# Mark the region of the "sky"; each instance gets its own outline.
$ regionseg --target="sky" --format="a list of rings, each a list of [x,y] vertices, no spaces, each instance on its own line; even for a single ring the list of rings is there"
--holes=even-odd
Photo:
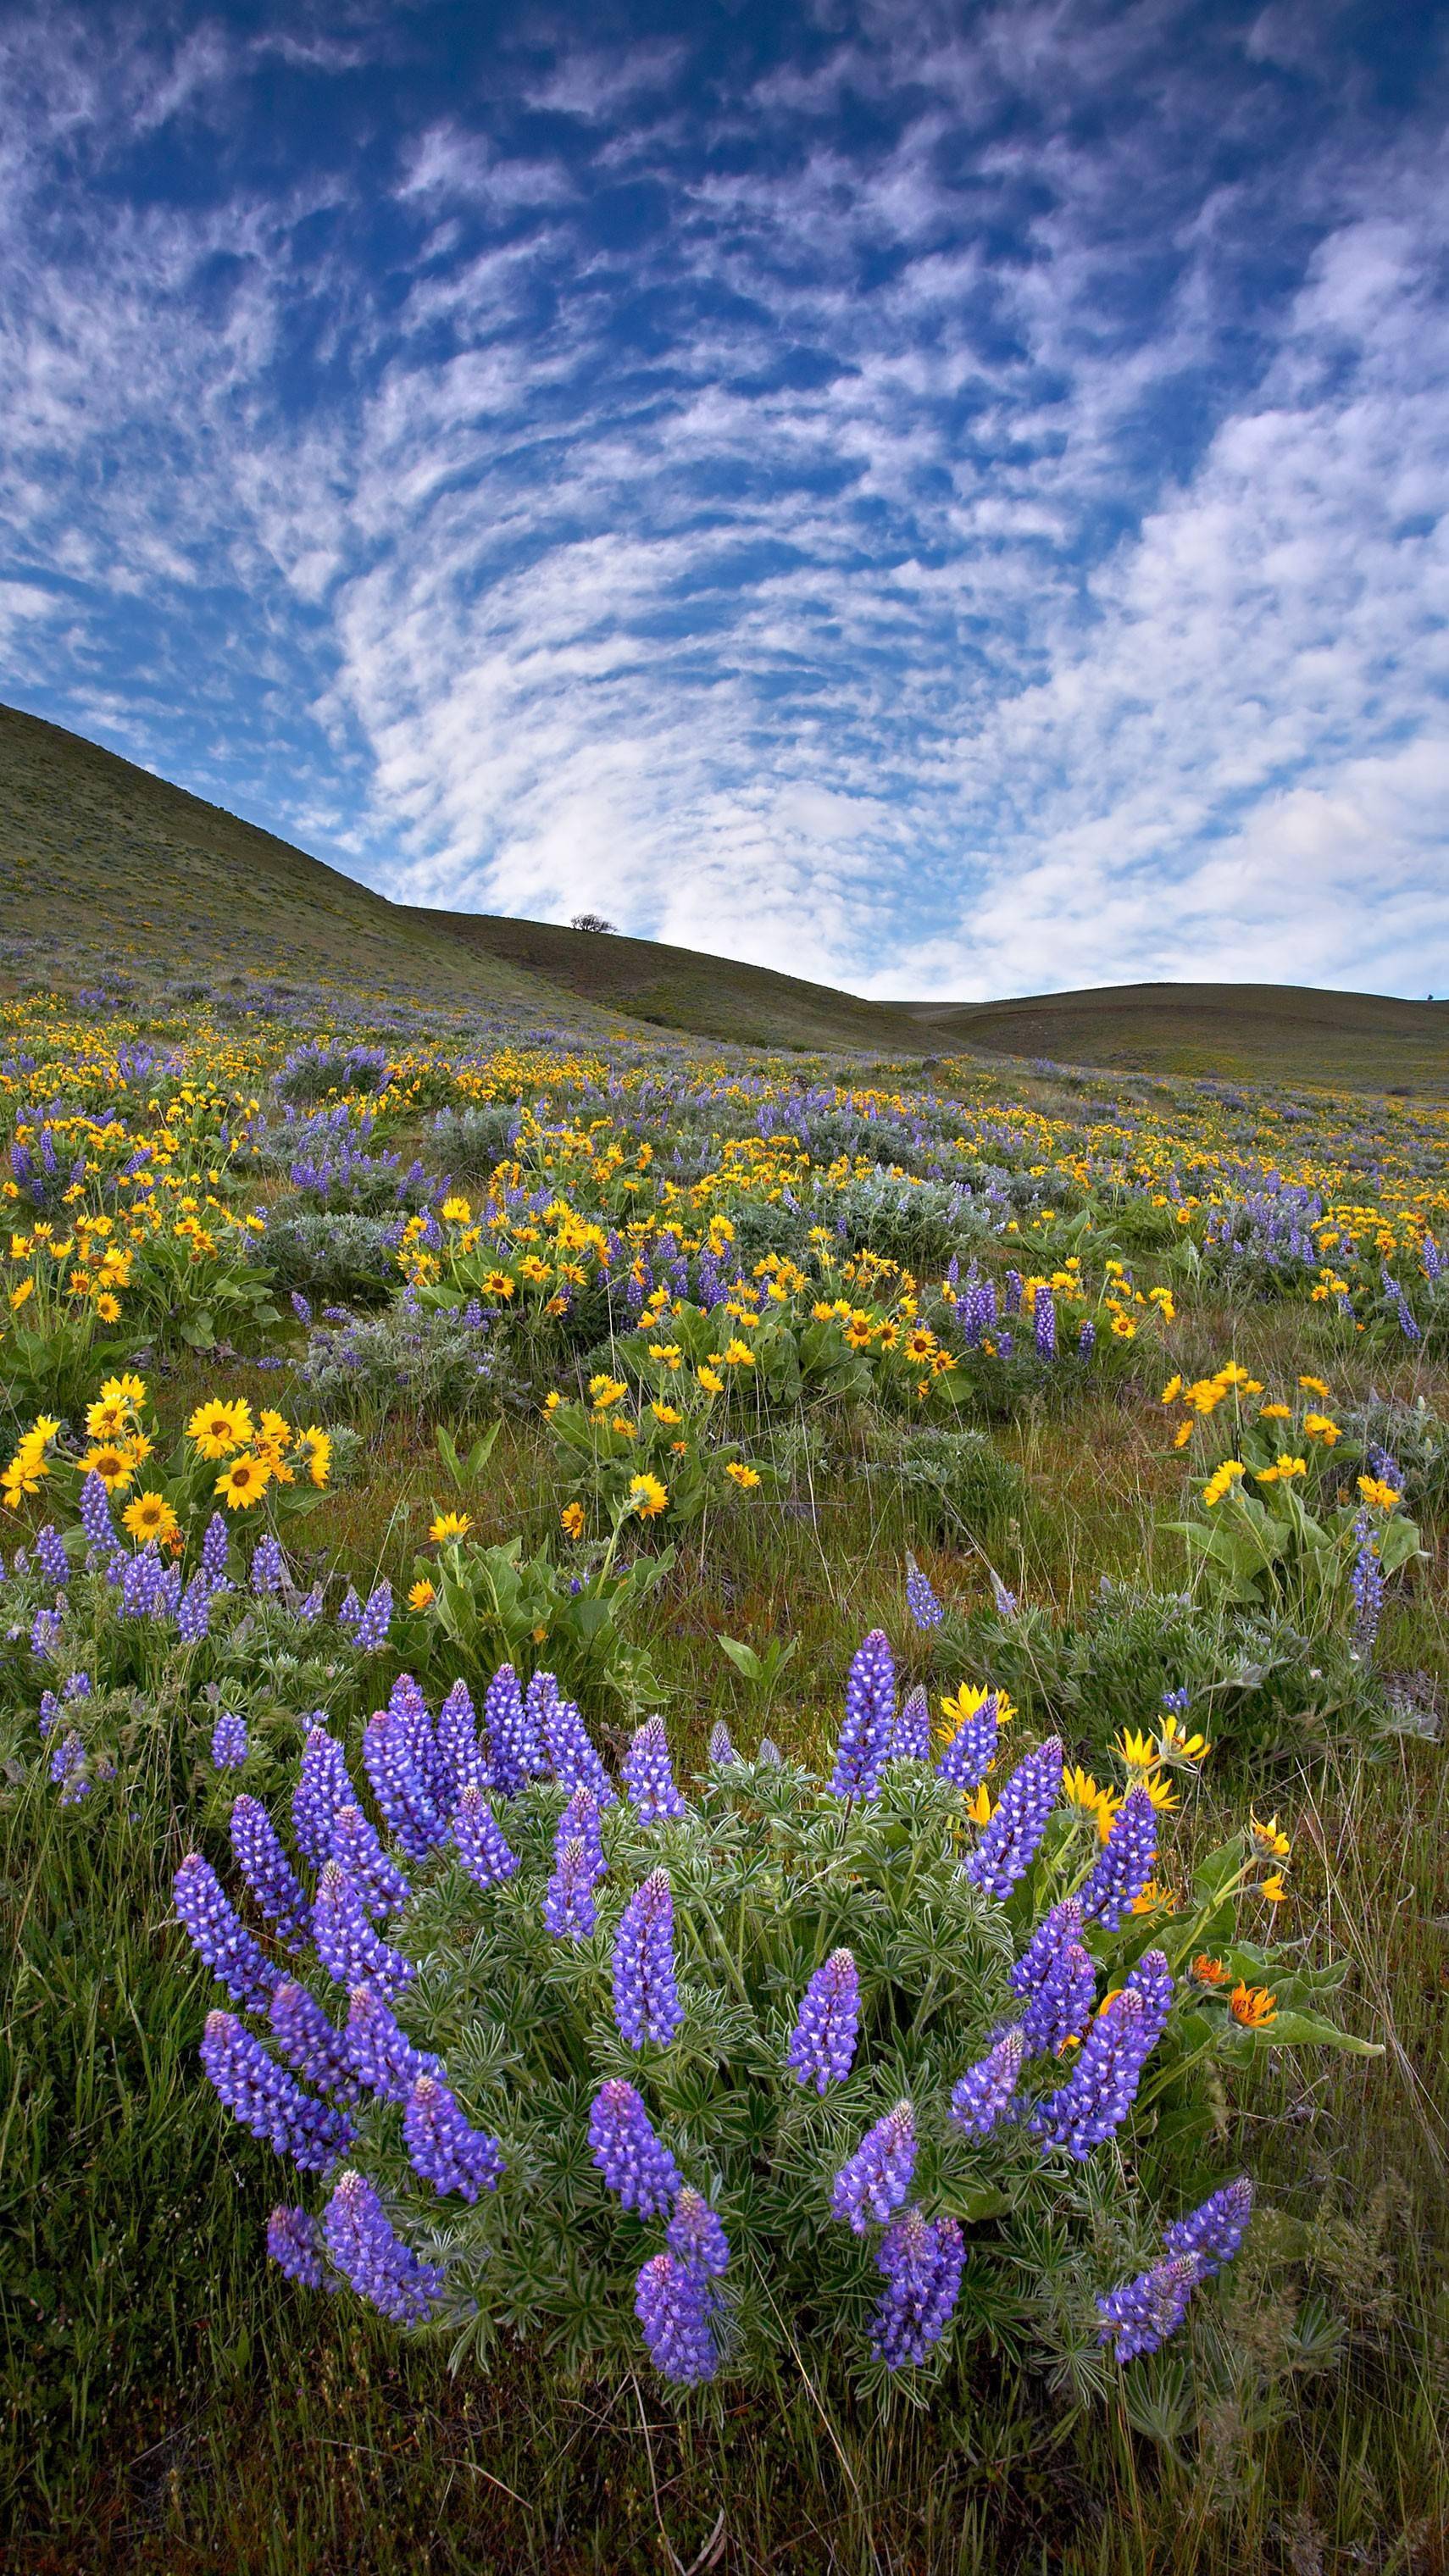
[[[631,930],[887,997],[981,997],[1169,977],[1449,993],[1449,0],[1189,0],[512,0],[285,0],[282,5],[0,5],[0,697],[76,729],[286,836],[400,901],[564,920],[586,907]]]

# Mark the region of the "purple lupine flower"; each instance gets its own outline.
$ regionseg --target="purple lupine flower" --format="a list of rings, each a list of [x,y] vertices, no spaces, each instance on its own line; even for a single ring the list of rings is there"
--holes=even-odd
[[[82,1485],[80,1503],[81,1526],[89,1547],[100,1550],[113,1549],[117,1543],[115,1530],[111,1518],[107,1490],[99,1475],[92,1469],[85,1477]]]
[[[158,1555],[153,1545],[130,1558],[124,1566],[120,1587],[119,1615],[124,1619],[137,1619],[154,1614],[157,1608],[157,1583],[162,1571]]]
[[[433,1807],[444,1814],[451,1802],[451,1782],[422,1690],[411,1673],[398,1673],[389,1692],[387,1714],[397,1739],[423,1783]]]
[[[1056,1315],[1052,1291],[1042,1284],[1036,1290],[1033,1305],[1033,1325],[1035,1344],[1038,1356],[1044,1361],[1055,1359],[1057,1347]]]
[[[286,1560],[279,1542],[270,1534],[265,1534],[256,1541],[251,1564],[251,1590],[256,1597],[279,1594],[285,1590],[287,1582]]]
[[[470,1785],[489,1786],[488,1765],[479,1742],[475,1708],[465,1681],[459,1677],[441,1703],[435,1734],[437,1757],[444,1777],[446,1806],[451,1810],[464,1789]]]
[[[915,2166],[916,2146],[912,2107],[904,2100],[867,2131],[860,2144],[835,2177],[831,2199],[832,2215],[848,2222],[854,2232],[863,2234],[871,2220],[885,2221],[903,2204],[909,2192]]]
[[[1167,1713],[1174,1716],[1184,1715],[1191,1704],[1191,1693],[1185,1686],[1163,1692],[1161,1699],[1161,1707]]]
[[[683,2185],[675,2160],[655,2132],[642,2099],[635,2088],[624,2079],[605,2081],[593,2101],[588,2135],[592,2161],[625,2208],[635,2210],[642,2219],[664,2214]]]
[[[711,1731],[708,1746],[708,1760],[713,1767],[726,1767],[739,1760],[727,1725],[722,1721],[717,1721]]]
[[[314,1623],[322,1613],[326,1585],[318,1582],[297,1604],[295,1614],[298,1620],[307,1624]]]
[[[893,1659],[885,1633],[877,1629],[867,1635],[853,1658],[847,1683],[846,1706],[830,1788],[837,1797],[873,1799],[878,1794],[880,1769],[888,1757],[895,1730],[896,1688]]]
[[[233,2014],[218,2010],[208,2013],[200,2051],[203,2066],[222,2103],[251,2134],[280,2154],[289,2155],[305,2171],[328,2172],[355,2137],[355,2128],[343,2113],[306,2093],[289,2070],[277,2065],[264,2046]]]
[[[1103,2322],[1098,2340],[1113,2345],[1114,2358],[1123,2364],[1141,2354],[1154,2352],[1181,2326],[1193,2290],[1201,2273],[1197,2257],[1185,2255],[1156,2264],[1095,2301]]]
[[[673,1955],[673,1899],[668,1873],[657,1868],[626,1904],[616,1935],[613,1956],[613,1996],[617,2026],[626,2043],[638,2051],[647,2041],[667,2046],[685,2020],[678,1996]]]
[[[384,2100],[402,2104],[420,2075],[444,2076],[446,2070],[440,2057],[418,2050],[406,2036],[385,1998],[371,1985],[359,1985],[350,1990],[348,2022],[342,2037],[347,2067],[355,2081]]]
[[[516,1872],[519,1861],[510,1848],[480,1787],[472,1784],[462,1792],[448,1830],[465,1872],[482,1888],[492,1887]]]
[[[1350,1589],[1355,1604],[1354,1645],[1358,1652],[1367,1657],[1372,1655],[1381,1619],[1385,1580],[1376,1538],[1371,1528],[1367,1511],[1362,1509],[1354,1520],[1353,1533],[1357,1543],[1357,1552],[1350,1578]]]
[[[263,1954],[250,1932],[241,1922],[217,1881],[214,1871],[201,1855],[193,1853],[184,1859],[173,1882],[176,1911],[200,1959],[227,1988],[239,2006],[264,2009],[281,1973]]]
[[[85,1699],[92,1696],[93,1686],[89,1673],[83,1670],[78,1670],[67,1677],[63,1685],[63,1698],[68,1702]]]
[[[962,2130],[988,2135],[1002,2119],[1012,2115],[1024,2048],[1022,2030],[1016,2028],[1006,2033],[984,2057],[969,2067],[952,2088],[950,2116]]]
[[[363,1605],[354,1585],[349,1582],[337,1612],[338,1626],[352,1630],[354,1634],[363,1614]]]
[[[810,1978],[801,2002],[786,2059],[800,2085],[814,2084],[818,2096],[823,2097],[831,2081],[844,2081],[851,2069],[858,2035],[860,2003],[859,1975],[851,1951],[839,1947]]]
[[[918,1630],[929,1631],[941,1625],[945,1614],[928,1578],[911,1556],[907,1559],[906,1593],[908,1610]]]
[[[576,1837],[566,1841],[556,1853],[555,1866],[546,1891],[543,1910],[546,1926],[554,1938],[580,1941],[592,1935],[598,1921],[593,1879],[582,1840]]]
[[[446,1836],[447,1828],[407,1742],[407,1719],[396,1711],[378,1711],[368,1720],[363,1739],[363,1761],[377,1804],[392,1835],[409,1858],[420,1863]]]
[[[539,1721],[546,1760],[558,1785],[570,1792],[583,1788],[590,1792],[600,1807],[613,1803],[617,1795],[575,1704],[559,1697],[555,1683],[551,1696],[542,1699]],[[535,1686],[541,1681],[552,1682],[553,1676],[536,1675],[529,1691],[526,1710],[533,1707]]]
[[[718,2298],[708,2285],[675,2255],[667,2252],[652,2257],[641,2269],[636,2288],[635,2310],[653,2363],[661,2376],[677,2385],[695,2385],[714,2377],[720,2357],[714,2326]]]
[[[1003,1294],[1003,1312],[1014,1315],[1019,1312],[1023,1291],[1023,1279],[1021,1273],[1013,1267],[1008,1269],[1005,1275]]]
[[[1025,1950],[1009,1971],[1008,1982],[1013,1993],[1028,2000],[1038,1993],[1054,1974],[1064,1950],[1079,1937],[1082,1929],[1082,1909],[1078,1899],[1070,1898],[1055,1905],[1036,1927]]]
[[[403,2132],[405,2145],[414,2170],[441,2194],[457,2191],[468,2202],[476,2202],[481,2189],[495,2190],[506,2165],[498,2141],[469,2125],[449,2087],[432,2074],[421,2074],[413,2084],[404,2107]]]
[[[908,2209],[888,2228],[877,2253],[877,2266],[887,2283],[871,2328],[871,2343],[890,2369],[919,2364],[944,2333],[956,2306],[965,2260],[965,2243],[960,2224],[951,2215],[928,2221],[918,2209]]]
[[[528,1778],[543,1775],[548,1767],[512,1665],[505,1663],[497,1669],[485,1693],[484,1715],[494,1787],[500,1795],[510,1798],[520,1793]]]
[[[360,1653],[379,1651],[386,1641],[393,1613],[393,1601],[390,1583],[384,1578],[379,1580],[369,1595],[355,1628],[354,1643]]]
[[[929,1702],[924,1687],[917,1685],[908,1695],[897,1714],[888,1759],[930,1762],[930,1725]]]
[[[994,1690],[987,1692],[976,1710],[962,1719],[946,1746],[936,1767],[939,1776],[958,1789],[969,1792],[980,1784],[996,1755],[999,1731],[999,1696]]]
[[[424,2264],[396,2234],[374,2185],[354,2170],[342,2174],[323,2215],[327,2252],[334,2266],[359,2294],[395,2323],[406,2326],[423,2322],[433,2313],[442,2296],[446,2276],[441,2268]]]
[[[69,1581],[70,1567],[64,1544],[54,1526],[48,1523],[35,1536],[35,1553],[41,1574],[46,1583],[57,1589],[64,1588]]]
[[[965,1875],[986,1893],[1004,1900],[1031,1864],[1060,1793],[1065,1751],[1059,1738],[1051,1737],[1018,1765],[1005,1784],[1000,1801],[976,1849],[964,1865]]]
[[[1096,1972],[1091,1958],[1082,1943],[1071,1941],[1059,1952],[1051,1972],[1029,2002],[1020,2026],[1024,2044],[1033,2051],[1058,2054],[1068,2042],[1081,2039],[1091,2021],[1096,2007]]]
[[[687,1807],[674,1782],[666,1730],[658,1716],[647,1719],[637,1730],[621,1766],[621,1776],[641,1824],[648,1826],[663,1820],[679,1819],[687,1815]]]
[[[1249,2177],[1241,2177],[1217,2191],[1192,2212],[1164,2227],[1163,2243],[1170,2258],[1192,2256],[1198,2260],[1201,2277],[1212,2277],[1235,2256],[1241,2245],[1251,2214],[1255,2190]]]
[[[1097,1336],[1097,1328],[1094,1320],[1087,1317],[1080,1326],[1077,1348],[1079,1359],[1084,1362],[1089,1360],[1094,1354]]]
[[[1094,2017],[1065,2085],[1039,2101],[1028,2124],[1046,2152],[1054,2145],[1063,2147],[1076,2161],[1082,2161],[1119,2126],[1134,2102],[1145,2063],[1162,2031],[1172,1999],[1173,1980],[1162,1952],[1149,1950],[1130,1974],[1124,1988],[1115,1993]]]
[[[60,1612],[42,1608],[35,1615],[30,1634],[31,1651],[38,1659],[47,1660],[52,1659],[58,1650],[62,1621]]]
[[[214,1723],[211,1741],[211,1762],[220,1771],[242,1767],[249,1756],[249,1738],[245,1720],[241,1715],[222,1711]]]
[[[687,2186],[680,2189],[666,2236],[667,2247],[701,2279],[719,2279],[726,2273],[729,2261],[729,2243],[719,2217],[700,2193]]]
[[[312,1911],[313,1934],[319,1958],[334,1981],[349,1988],[360,1983],[373,1985],[386,1995],[413,1980],[416,1966],[374,1933],[359,1889],[335,1862],[329,1861],[322,1869]]]
[[[278,2204],[269,2215],[266,2236],[268,2254],[289,2278],[306,2288],[323,2288],[326,2280],[321,2250],[321,2237],[316,2220],[299,2207]]]
[[[383,1847],[370,1821],[359,1807],[347,1804],[336,1812],[329,1856],[351,1877],[369,1914],[376,1919],[402,1908],[410,1895],[409,1883]]]
[[[994,1605],[998,1616],[1007,1619],[1016,1617],[1019,1599],[1002,1582],[993,1569],[991,1575]]]
[[[318,1711],[305,1739],[298,1780],[293,1794],[292,1817],[294,1839],[302,1855],[316,1871],[329,1860],[336,1817],[342,1806],[357,1803],[342,1745],[328,1732]]]
[[[209,1589],[218,1587],[226,1581],[229,1553],[229,1532],[223,1515],[219,1511],[213,1513],[203,1536],[199,1567]]]
[[[310,1992],[294,1980],[285,1980],[274,1990],[269,2007],[269,2022],[275,2042],[289,2066],[320,2091],[350,2102],[359,2099],[359,2089],[349,2057],[345,2038]]]
[[[179,1604],[177,1617],[179,1642],[189,1645],[201,1642],[209,1633],[213,1588],[207,1584],[204,1575],[198,1571],[191,1579]]]
[[[267,1812],[257,1799],[243,1792],[233,1802],[229,1826],[232,1849],[243,1879],[267,1922],[287,1946],[295,1950],[305,1946],[310,1932],[310,1906]]]
[[[1092,1869],[1077,1895],[1084,1918],[1100,1921],[1104,1929],[1115,1930],[1152,1877],[1157,1848],[1156,1811],[1147,1789],[1140,1785],[1130,1790],[1113,1820],[1106,1843],[1101,1848]]]
[[[53,1749],[48,1768],[49,1780],[62,1789],[61,1804],[73,1804],[90,1794],[92,1784],[85,1774],[85,1746],[78,1732],[71,1728]]]
[[[312,1319],[312,1306],[299,1290],[292,1290],[291,1295],[291,1302],[294,1313],[304,1327],[310,1326]]]
[[[38,1717],[38,1731],[42,1741],[49,1738],[62,1713],[62,1703],[53,1690],[47,1689],[42,1691]]]

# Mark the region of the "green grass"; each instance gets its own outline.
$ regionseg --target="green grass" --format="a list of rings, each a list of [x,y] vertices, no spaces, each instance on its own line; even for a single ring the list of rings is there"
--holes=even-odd
[[[650,941],[490,915],[459,915],[393,904],[282,840],[53,724],[0,707],[0,901],[5,929],[68,943],[70,961],[319,977],[351,986],[431,995],[465,1012],[502,1011],[521,1023],[566,1023],[585,1036],[625,1020],[743,1046],[912,1060],[961,1052],[1235,1080],[1265,1078],[1442,1095],[1449,1091],[1449,1005],[1291,987],[1161,983],[973,1004],[872,1002],[773,971]]]

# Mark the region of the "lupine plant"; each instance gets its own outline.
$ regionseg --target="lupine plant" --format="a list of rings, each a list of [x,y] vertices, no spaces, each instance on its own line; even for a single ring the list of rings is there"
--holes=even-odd
[[[1211,2111],[1223,2078],[1281,2042],[1359,2047],[1315,2008],[1336,1981],[1244,1933],[1272,1909],[1287,1837],[1254,1821],[1204,1861],[1176,1904],[1159,1891],[1158,1814],[1144,1787],[1104,1814],[1070,1794],[1059,1740],[1000,1751],[994,1694],[962,1691],[944,1751],[900,1704],[891,1646],[877,1630],[855,1656],[829,1776],[766,1752],[747,1760],[719,1728],[704,1775],[681,1789],[661,1720],[641,1724],[613,1786],[579,1716],[545,1674],[526,1693],[505,1665],[475,1705],[457,1686],[434,1715],[407,1675],[369,1727],[358,1766],[320,1723],[307,1740],[285,1841],[249,1795],[231,1810],[236,1902],[198,1854],[177,1875],[177,1913],[234,2007],[209,2016],[202,2063],[223,2103],[294,2166],[307,2197],[273,2213],[270,2252],[299,2285],[347,2285],[399,2325],[435,2324],[478,2361],[510,2334],[545,2342],[571,2370],[627,2370],[641,2349],[672,2388],[846,2363],[868,2387],[934,2371],[987,2332],[1034,2344],[1085,2395],[1168,2337],[1241,2242],[1252,2199]]]

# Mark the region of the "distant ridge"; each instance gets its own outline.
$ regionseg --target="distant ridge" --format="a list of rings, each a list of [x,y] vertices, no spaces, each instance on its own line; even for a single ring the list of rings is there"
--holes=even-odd
[[[421,991],[485,1012],[494,1007],[594,1034],[623,1017],[684,1034],[762,1048],[906,1059],[973,1051],[1083,1066],[1449,1094],[1449,1005],[1284,986],[1153,983],[968,1004],[868,1001],[774,971],[641,939],[490,915],[454,914],[392,903],[284,840],[45,720],[0,706],[0,931],[59,940],[79,972],[102,956],[179,969],[306,975],[390,991]]]

